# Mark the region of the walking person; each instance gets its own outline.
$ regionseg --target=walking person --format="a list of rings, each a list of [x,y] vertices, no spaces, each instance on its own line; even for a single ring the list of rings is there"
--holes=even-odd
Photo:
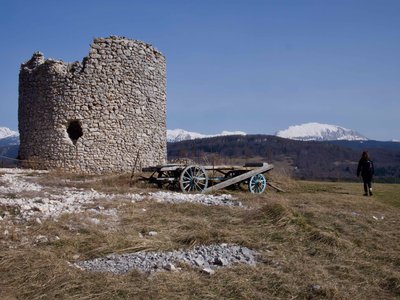
[[[364,190],[364,196],[371,196],[373,195],[372,190],[372,180],[374,173],[374,166],[373,162],[370,158],[367,151],[364,151],[359,161],[357,169],[357,177],[361,176],[363,180]]]

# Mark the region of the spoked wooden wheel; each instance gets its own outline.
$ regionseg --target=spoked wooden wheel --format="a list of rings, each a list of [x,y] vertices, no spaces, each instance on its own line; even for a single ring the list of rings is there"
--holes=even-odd
[[[181,191],[186,193],[195,192],[201,192],[205,189],[207,188],[208,182],[208,176],[206,172],[203,167],[199,166],[192,165],[187,167],[182,171],[179,181],[181,190]]]
[[[265,176],[262,174],[258,174],[253,176],[249,179],[249,191],[252,193],[262,193],[265,191],[267,184],[267,182]]]

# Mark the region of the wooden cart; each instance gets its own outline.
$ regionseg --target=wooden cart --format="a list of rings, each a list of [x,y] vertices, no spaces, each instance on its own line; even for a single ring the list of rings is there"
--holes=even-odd
[[[241,166],[204,166],[196,165],[170,164],[152,167],[144,168],[142,172],[150,172],[153,174],[148,178],[149,182],[158,184],[159,187],[169,186],[171,188],[180,188],[181,192],[190,193],[199,192],[204,193],[216,191],[233,185],[247,184],[250,192],[255,193],[263,193],[267,186],[267,181],[264,174],[273,169],[273,165],[266,163],[254,163]]]

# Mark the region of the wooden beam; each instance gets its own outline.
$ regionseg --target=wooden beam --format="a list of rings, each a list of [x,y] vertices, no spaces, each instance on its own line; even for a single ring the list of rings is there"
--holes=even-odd
[[[267,182],[267,187],[269,185],[273,188],[280,192],[284,192],[286,191],[280,188],[268,181]]]
[[[240,175],[224,181],[215,185],[209,187],[203,190],[203,193],[206,193],[216,191],[240,182],[244,180],[248,179],[257,174],[262,174],[267,172],[272,169],[273,169],[274,166],[272,164],[264,163],[262,167],[254,169],[250,171]]]

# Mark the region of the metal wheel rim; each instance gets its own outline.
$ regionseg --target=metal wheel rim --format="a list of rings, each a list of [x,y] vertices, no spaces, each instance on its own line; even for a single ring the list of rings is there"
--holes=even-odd
[[[206,172],[204,168],[200,166],[190,165],[183,170],[180,176],[180,180],[179,180],[181,191],[186,193],[195,192],[201,192],[205,189],[207,188],[208,182],[208,177]]]
[[[267,184],[265,176],[262,174],[257,174],[253,176],[252,176],[249,181],[249,191],[252,193],[262,193],[265,191]]]

